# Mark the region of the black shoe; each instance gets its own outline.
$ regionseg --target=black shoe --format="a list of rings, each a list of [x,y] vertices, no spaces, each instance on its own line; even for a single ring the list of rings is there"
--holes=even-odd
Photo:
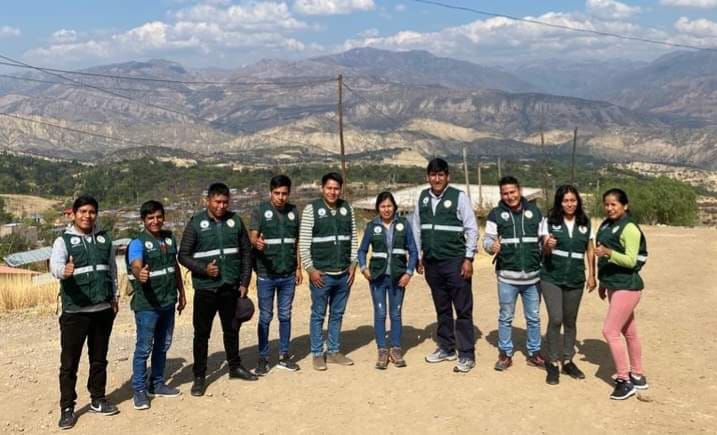
[[[71,429],[76,424],[77,418],[73,407],[69,407],[61,410],[61,415],[58,424],[59,428],[63,430]]]
[[[195,376],[190,392],[191,395],[196,397],[203,396],[205,391],[206,385],[206,380],[204,376]]]
[[[634,376],[634,374],[630,372],[629,377],[630,377],[630,381],[633,385],[635,389],[640,390],[647,390],[648,388],[648,384],[645,376],[640,374],[639,378]]]
[[[277,367],[280,368],[290,371],[296,371],[300,370],[300,369],[299,365],[294,362],[288,354],[282,354],[280,357]]]
[[[250,381],[254,381],[259,380],[257,376],[245,368],[241,365],[238,366],[229,370],[229,379],[240,379]]]
[[[546,383],[550,385],[555,385],[559,384],[559,375],[560,373],[559,368],[556,364],[548,363],[544,365],[547,373],[546,379]]]
[[[269,373],[270,369],[269,362],[268,358],[262,357],[260,357],[257,362],[257,366],[254,371],[254,374],[258,376],[264,376]]]
[[[91,400],[90,410],[95,413],[106,416],[110,416],[119,413],[119,409],[115,405],[111,403],[105,398],[95,399]]]
[[[617,379],[615,382],[615,388],[613,392],[610,396],[610,399],[617,400],[624,400],[630,397],[636,393],[636,389],[631,382],[621,379]]]
[[[570,376],[575,379],[585,379],[585,374],[571,361],[562,365],[562,373],[566,374]]]

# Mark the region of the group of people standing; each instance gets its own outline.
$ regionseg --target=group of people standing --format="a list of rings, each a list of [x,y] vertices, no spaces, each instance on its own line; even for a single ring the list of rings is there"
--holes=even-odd
[[[178,244],[173,234],[163,228],[165,214],[162,203],[147,200],[139,209],[144,229],[128,246],[126,260],[137,332],[132,367],[133,407],[148,410],[151,397],[177,397],[181,392],[164,381],[166,354],[171,345],[176,311],[181,314],[187,303],[179,268],[180,263],[191,272],[193,288],[193,396],[202,396],[206,388],[208,346],[213,320],[219,314],[230,378],[254,381],[274,368],[299,371],[290,351],[292,308],[296,286],[303,283],[302,267],[308,274],[311,295],[310,348],[314,370],[327,371],[328,364],[353,365],[353,361],[341,352],[341,325],[357,269],[370,283],[378,355],[375,368],[406,367],[401,346],[402,310],[406,289],[415,273],[426,275],[437,317],[437,349],[424,357],[427,363],[456,361],[452,371],[465,374],[475,367],[475,335],[472,282],[474,256],[478,251],[479,231],[472,204],[466,194],[450,185],[449,165],[438,157],[427,164],[427,178],[430,187],[421,192],[411,216],[400,216],[393,194],[384,191],[375,199],[377,216],[367,224],[359,244],[354,209],[342,197],[343,179],[339,173],[328,173],[321,178],[321,197],[307,204],[299,216],[299,209],[289,201],[292,180],[281,174],[270,179],[270,198],[253,209],[248,227],[230,208],[230,189],[222,183],[211,184],[207,192],[206,207],[191,217]],[[579,379],[586,377],[574,363],[577,312],[585,286],[611,302],[602,332],[609,344],[617,370],[613,399],[626,399],[648,384],[642,372],[640,342],[636,332],[634,312],[644,284],[638,274],[647,257],[644,234],[629,216],[627,195],[619,189],[610,189],[602,197],[606,218],[595,233],[583,209],[581,197],[573,186],[560,186],[547,218],[522,196],[519,181],[509,175],[499,181],[501,201],[488,215],[482,247],[493,256],[498,283],[498,358],[494,369],[505,372],[513,363],[512,323],[518,296],[522,298],[527,328],[527,364],[546,368],[548,384],[558,384],[560,372]],[[79,196],[73,204],[73,222],[53,244],[50,272],[61,281],[61,305],[60,429],[72,428],[77,420],[75,410],[77,372],[84,342],[88,341],[90,410],[108,416],[119,411],[105,396],[108,343],[118,306],[117,273],[110,235],[95,226],[100,205],[92,196]],[[253,372],[243,366],[239,353],[239,328],[252,317],[254,307],[247,295],[253,270],[257,275],[258,325],[258,363]],[[275,299],[279,328],[279,357],[274,367],[270,362],[269,327],[274,315]],[[545,347],[541,347],[539,305],[544,296],[549,318]],[[620,336],[626,339],[629,362]],[[328,313],[327,336],[322,330]],[[386,330],[386,318],[390,318],[390,335]]]

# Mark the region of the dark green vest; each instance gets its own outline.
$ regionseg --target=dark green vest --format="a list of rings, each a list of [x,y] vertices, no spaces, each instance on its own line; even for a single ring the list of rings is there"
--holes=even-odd
[[[60,280],[61,298],[64,310],[75,310],[80,308],[111,301],[113,297],[112,278],[110,274],[110,261],[112,261],[112,241],[110,235],[100,230],[94,236],[88,237],[81,235],[77,235],[66,232],[62,235],[69,256],[73,258],[75,269],[72,277]]]
[[[161,231],[159,240],[143,230],[136,238],[143,244],[143,256],[144,264],[148,266],[151,278],[143,285],[133,276],[127,256],[128,278],[133,288],[131,307],[133,311],[144,311],[162,308],[176,303],[178,291],[176,281],[176,277],[179,272],[176,268],[177,245],[173,234],[169,231]],[[164,242],[165,250],[161,250],[161,242]]]
[[[501,270],[521,272],[540,271],[540,253],[538,245],[539,240],[538,233],[540,223],[542,219],[542,214],[536,205],[521,198],[522,208],[520,212],[514,212],[501,201],[498,206],[490,213],[497,225],[498,233],[501,238],[501,249],[496,261],[496,269]]]
[[[430,189],[426,189],[421,192],[418,203],[421,226],[420,230],[421,238],[421,248],[423,252],[423,257],[427,259],[445,259],[465,256],[465,240],[463,223],[458,217],[457,208],[460,191],[448,185],[436,207],[434,215],[431,203]]]
[[[401,277],[406,272],[407,264],[408,251],[406,243],[406,232],[409,228],[405,218],[401,217],[397,217],[393,227],[394,232],[390,249],[387,245],[386,234],[386,227],[380,222],[371,221],[367,225],[365,231],[371,235],[370,244],[372,251],[372,256],[369,264],[369,268],[372,279],[377,279],[387,272],[388,258],[391,257],[389,274],[394,281]]]
[[[559,286],[570,288],[583,288],[585,284],[585,258],[590,238],[591,226],[588,220],[588,225],[584,226],[575,225],[571,236],[564,222],[559,225],[548,224],[548,232],[556,239],[557,244],[550,254],[544,258],[541,273],[541,280],[545,280]]]
[[[243,229],[243,224],[239,216],[233,212],[228,212],[220,221],[216,221],[209,216],[207,211],[203,210],[194,215],[190,222],[197,236],[193,258],[200,260],[208,264],[215,260],[220,272],[218,277],[212,278],[203,274],[192,274],[193,288],[198,289],[216,288],[226,285],[238,285],[240,277],[239,237]]]
[[[639,274],[639,272],[647,260],[647,255],[646,240],[640,228],[632,219],[629,215],[625,215],[624,217],[616,222],[604,221],[599,228],[597,234],[596,239],[599,244],[607,247],[616,252],[623,254],[625,253],[625,249],[620,242],[621,235],[626,225],[630,223],[634,224],[640,232],[640,244],[636,264],[634,268],[628,269],[610,262],[608,258],[600,257],[598,260],[598,276],[600,283],[600,287],[610,289],[618,289],[641,290],[644,288],[644,284]]]
[[[299,232],[299,221],[296,207],[292,204],[287,204],[282,212],[277,211],[269,202],[263,202],[258,207],[261,221],[258,230],[265,242],[265,247],[263,251],[255,251],[255,270],[259,276],[281,276],[295,273],[297,267],[296,254],[296,248]]]
[[[347,202],[341,199],[337,201],[336,208],[332,210],[325,203],[323,199],[319,199],[312,202],[314,223],[312,228],[311,255],[313,266],[320,271],[329,272],[336,272],[345,270],[350,266],[351,260],[352,214],[352,210]]]

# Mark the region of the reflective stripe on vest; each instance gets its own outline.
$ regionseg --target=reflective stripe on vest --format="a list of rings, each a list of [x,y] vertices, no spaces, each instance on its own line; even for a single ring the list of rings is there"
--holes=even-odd
[[[272,239],[266,239],[265,238],[264,243],[270,245],[279,245],[283,243],[286,244],[295,244],[295,238],[274,238]]]
[[[193,253],[193,258],[203,258],[215,256],[219,255],[236,254],[239,252],[238,248],[226,248],[222,250],[221,249],[217,249],[206,251],[201,251]]]
[[[158,276],[161,276],[175,272],[175,268],[173,267],[169,267],[155,271],[151,271],[149,274],[150,278]],[[135,281],[136,279],[132,273],[130,272],[127,276],[129,281]]]
[[[459,232],[464,232],[464,228],[460,226],[441,225],[427,224],[421,224],[421,229],[425,229],[438,231]]]
[[[73,275],[79,275],[77,274],[87,273],[95,271],[108,271],[109,269],[109,265],[105,264],[97,264],[94,268],[91,265],[78,268],[74,269]]]
[[[569,253],[568,251],[558,250],[553,250],[551,255],[554,255],[567,258],[584,259],[584,254],[575,252]]]

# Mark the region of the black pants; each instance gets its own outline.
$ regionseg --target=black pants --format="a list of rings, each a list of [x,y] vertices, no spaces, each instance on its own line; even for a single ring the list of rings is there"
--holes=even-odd
[[[437,316],[437,339],[439,347],[445,351],[451,352],[457,349],[460,357],[475,359],[475,331],[473,321],[473,305],[472,284],[471,280],[464,280],[460,273],[464,258],[454,258],[442,260],[424,260],[425,276],[430,288]],[[453,309],[455,309],[456,317],[454,322],[453,315]]]
[[[546,349],[545,356],[548,362],[555,363],[561,361],[568,361],[572,359],[575,353],[576,329],[576,321],[583,292],[583,288],[572,288],[562,287],[543,280],[540,285],[542,294],[544,298],[549,318],[546,336]],[[561,340],[561,325],[564,331],[564,335]]]
[[[193,351],[194,359],[193,372],[195,376],[205,376],[207,370],[208,344],[215,315],[218,311],[222,327],[224,346],[229,367],[234,368],[240,364],[239,349],[239,328],[233,325],[237,301],[239,294],[238,290],[229,286],[223,286],[216,290],[195,290],[193,314],[194,337],[193,344]]]
[[[59,319],[61,338],[61,356],[59,376],[60,390],[60,405],[62,409],[75,406],[76,395],[77,372],[85,340],[87,340],[89,363],[89,374],[87,387],[92,399],[104,398],[107,378],[106,370],[108,362],[107,357],[109,341],[115,316],[112,308],[97,312],[87,313],[62,313]]]

